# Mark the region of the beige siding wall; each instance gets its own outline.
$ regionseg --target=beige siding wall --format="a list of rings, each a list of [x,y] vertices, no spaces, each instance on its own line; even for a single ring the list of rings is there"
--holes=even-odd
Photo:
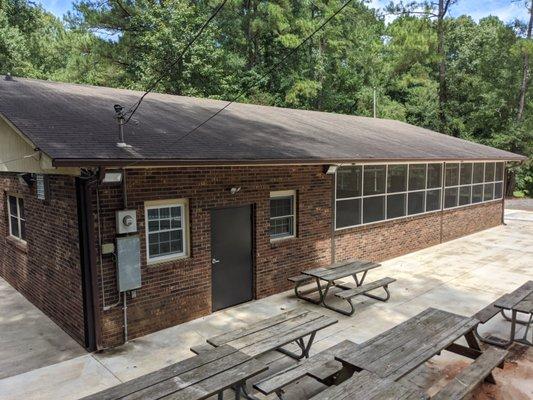
[[[70,175],[79,175],[79,170],[75,168],[53,168],[49,157],[39,152],[35,152],[35,146],[23,138],[9,122],[0,114],[0,172],[19,172]],[[36,154],[27,158],[26,156]]]

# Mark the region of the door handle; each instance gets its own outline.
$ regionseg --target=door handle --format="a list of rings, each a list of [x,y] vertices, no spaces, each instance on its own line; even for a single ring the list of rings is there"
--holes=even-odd
[[[216,264],[220,262],[220,260],[215,259],[217,258],[212,258],[211,262],[213,263],[211,264]]]

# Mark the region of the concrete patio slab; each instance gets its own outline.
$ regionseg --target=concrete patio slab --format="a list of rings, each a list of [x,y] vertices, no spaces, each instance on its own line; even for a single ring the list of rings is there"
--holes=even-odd
[[[90,354],[83,356],[8,378],[0,381],[0,397],[4,400],[36,399],[40,400],[51,399],[67,399],[80,398],[90,394],[121,383],[116,377],[93,357]]]
[[[204,343],[206,338],[297,307],[317,311],[337,319],[338,323],[319,332],[311,352],[313,354],[346,339],[361,343],[402,322],[429,307],[435,307],[470,316],[508,291],[533,278],[533,219],[533,211],[517,213],[509,213],[507,224],[384,262],[383,267],[369,272],[367,280],[371,281],[386,276],[398,279],[390,287],[392,296],[387,304],[366,298],[355,301],[356,315],[348,317],[295,298],[292,291],[236,306],[193,321],[139,338],[115,349],[79,358],[9,378],[0,381],[0,397],[34,399],[44,392],[52,398],[75,399],[85,395],[150,372],[194,355],[188,350],[191,346]],[[458,368],[469,360],[444,352],[421,368],[423,378],[417,378],[417,384],[442,386]],[[501,318],[497,317],[481,328],[481,332],[506,336],[510,325]],[[529,382],[511,390],[517,399],[526,399],[533,383]],[[77,374],[70,371],[76,362],[87,366],[86,373]],[[276,360],[276,369],[288,361],[275,353],[268,356]],[[98,385],[87,384],[96,376],[102,377]],[[21,384],[23,378],[32,383],[31,388]],[[65,376],[57,388],[57,376]],[[507,378],[506,384],[512,384],[514,378]],[[308,386],[311,392],[321,387]],[[517,334],[524,332],[522,327]]]
[[[34,306],[4,280],[0,277],[0,379],[19,374],[45,366],[57,363],[87,354],[84,348],[82,347],[38,309]]]

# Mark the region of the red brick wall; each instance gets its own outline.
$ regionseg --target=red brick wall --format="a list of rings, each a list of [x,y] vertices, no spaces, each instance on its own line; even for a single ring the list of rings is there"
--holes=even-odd
[[[304,269],[331,263],[331,200],[333,177],[324,174],[322,166],[275,167],[245,167],[136,169],[127,171],[127,186],[128,208],[137,210],[139,234],[141,238],[142,288],[136,291],[136,298],[128,297],[128,330],[130,339],[211,313],[210,209],[218,207],[253,205],[255,221],[254,234],[255,297],[260,298],[291,288],[286,278]],[[464,208],[340,231],[335,234],[337,260],[356,257],[377,260],[383,260],[440,243],[442,222],[442,241],[500,224],[502,202]],[[189,202],[191,256],[185,259],[152,265],[146,265],[144,202],[154,200],[187,198]],[[269,237],[269,191],[296,190],[298,199],[297,237],[271,243]],[[124,208],[120,185],[100,185],[99,192],[103,243],[113,242],[115,238],[115,210]],[[104,347],[120,344],[123,339],[123,308],[119,305],[102,312],[102,334]],[[115,276],[116,267],[112,256],[103,256],[104,293],[107,306],[118,301]],[[230,187],[242,187],[241,191],[234,196],[229,193]]]
[[[137,209],[138,227],[141,238],[142,288],[137,291],[136,299],[128,297],[128,329],[130,338],[139,336],[211,313],[210,209],[218,207],[253,205],[255,217],[254,238],[255,268],[255,297],[260,298],[290,287],[287,278],[306,267],[330,263],[331,177],[324,174],[321,166],[302,166],[298,167],[264,167],[260,168],[242,167],[129,170],[127,174],[127,186],[128,208]],[[187,198],[189,202],[191,258],[152,265],[146,264],[144,209],[144,201]],[[269,192],[278,190],[297,190],[298,202],[298,237],[270,244],[269,233]],[[99,190],[103,243],[113,242],[115,235],[115,210],[122,208],[122,194],[119,186],[102,185]],[[117,345],[123,340],[123,316],[121,306],[103,312],[103,346]],[[112,256],[104,256],[103,262],[106,305],[116,303],[118,299],[116,290],[115,267]],[[235,195],[230,195],[230,187],[242,187],[241,191]]]
[[[20,184],[15,174],[0,173],[0,275],[82,345],[84,341],[84,331],[81,274],[79,255],[78,221],[75,182],[73,177],[51,175],[49,179],[50,195],[48,204],[36,198],[35,187],[29,188],[25,185]],[[26,245],[8,236],[7,202],[6,194],[20,194],[24,200],[27,236]]]
[[[360,258],[375,261],[382,261],[418,250],[501,224],[502,208],[504,204],[500,201],[459,208],[402,219],[338,231],[335,240],[337,261],[353,258]]]

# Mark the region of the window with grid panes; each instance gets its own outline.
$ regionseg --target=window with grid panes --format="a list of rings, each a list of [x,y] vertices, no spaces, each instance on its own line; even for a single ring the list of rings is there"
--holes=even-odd
[[[272,192],[270,195],[270,235],[271,239],[279,239],[293,237],[295,236],[296,225],[295,204],[295,198],[296,196],[294,191],[282,191],[280,192]]]
[[[148,261],[156,261],[185,256],[187,248],[186,237],[186,224],[185,213],[186,201],[182,200],[163,204],[146,205],[146,221],[147,251]]]
[[[24,206],[24,202],[22,198],[14,196],[8,195],[7,197],[8,201],[9,235],[20,240],[25,241],[26,239],[26,224]]]

